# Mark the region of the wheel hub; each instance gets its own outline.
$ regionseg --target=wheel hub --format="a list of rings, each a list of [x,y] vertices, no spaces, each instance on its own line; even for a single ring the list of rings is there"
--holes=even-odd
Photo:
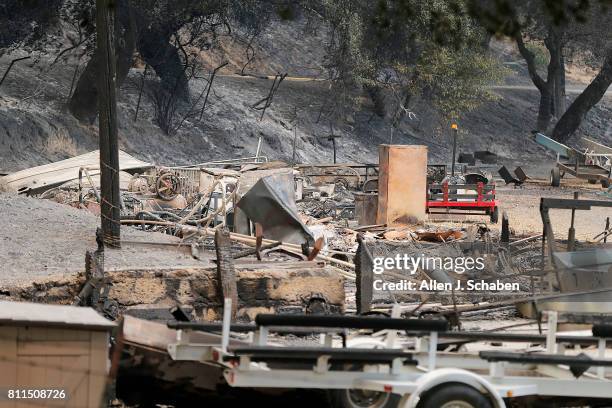
[[[454,401],[450,401],[442,405],[440,408],[474,408],[474,406],[468,402],[457,400]]]
[[[356,407],[373,408],[382,407],[386,402],[389,397],[388,393],[366,390],[349,390],[348,394],[350,402]]]

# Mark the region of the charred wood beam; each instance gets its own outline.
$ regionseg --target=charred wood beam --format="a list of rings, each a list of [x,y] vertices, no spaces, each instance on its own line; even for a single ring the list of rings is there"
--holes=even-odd
[[[354,258],[356,278],[356,303],[357,313],[361,314],[369,312],[371,309],[373,297],[373,259],[372,255],[368,249],[362,234],[358,234],[357,238],[358,244],[358,248]]]
[[[234,259],[238,259],[249,256],[254,255],[256,255],[258,249],[256,248],[250,248],[243,251],[235,253],[233,256]],[[262,245],[260,249],[259,247],[260,252],[266,251],[267,250],[276,248],[283,244],[281,243],[283,242],[276,242],[274,243],[269,244],[265,245]]]
[[[237,286],[236,275],[233,256],[231,248],[231,240],[229,231],[225,229],[218,229],[215,233],[215,245],[217,260],[216,264],[221,298],[230,298],[232,301],[232,318],[235,318],[238,304]]]

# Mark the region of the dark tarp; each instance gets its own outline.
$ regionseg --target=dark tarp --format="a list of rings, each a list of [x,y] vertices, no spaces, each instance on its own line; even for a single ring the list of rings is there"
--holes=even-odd
[[[265,238],[275,240],[297,244],[307,243],[312,246],[314,240],[313,235],[299,218],[294,195],[294,180],[292,174],[274,174],[260,179],[237,203],[237,207],[245,213],[252,222],[262,224]]]

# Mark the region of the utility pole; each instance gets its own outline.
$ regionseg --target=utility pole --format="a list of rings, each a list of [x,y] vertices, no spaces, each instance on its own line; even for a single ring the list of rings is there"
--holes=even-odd
[[[101,224],[105,244],[111,247],[120,247],[120,212],[119,167],[117,119],[116,110],[116,62],[114,52],[114,29],[116,5],[116,0],[97,0],[96,4],[97,10],[96,14],[97,36],[97,51],[101,57],[98,67],[98,83],[99,134],[101,185]]]
[[[451,173],[452,178],[455,174],[456,151],[457,144],[457,140],[458,126],[456,123],[451,123],[451,128],[453,132],[453,143],[452,156]]]

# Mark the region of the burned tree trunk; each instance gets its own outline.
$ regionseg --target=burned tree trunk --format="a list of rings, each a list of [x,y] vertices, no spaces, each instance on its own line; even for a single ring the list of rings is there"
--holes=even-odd
[[[552,134],[552,138],[562,143],[566,142],[579,127],[582,121],[591,108],[599,102],[612,83],[612,48],[607,53],[604,63],[599,73],[581,94],[572,103],[556,125]]]
[[[536,129],[539,131],[545,131],[551,119],[551,91],[548,82],[546,81],[538,74],[535,56],[526,46],[522,37],[522,33],[518,32],[515,38],[520,53],[523,57],[525,59],[529,75],[533,83],[540,92],[540,100],[536,125]]]
[[[170,43],[170,34],[153,29],[146,29],[140,33],[138,44],[138,51],[148,65],[152,67],[161,80],[163,89],[172,97],[181,100],[189,100],[189,93],[188,80],[186,74],[185,66],[179,55],[179,50]]]
[[[557,71],[554,77],[553,86],[554,90],[553,103],[553,107],[554,115],[557,119],[561,118],[564,114],[566,110],[566,101],[565,78],[565,63],[564,58],[561,52],[558,53],[557,60],[558,67]]]
[[[536,130],[542,132],[546,132],[549,126],[550,122],[552,118],[553,100],[552,95],[552,87],[547,82],[544,87],[540,91],[540,99],[538,111],[538,115],[536,125]]]
[[[96,50],[82,74],[80,76],[75,89],[68,104],[68,108],[72,115],[80,121],[88,123],[93,123],[97,115],[97,88],[96,84],[97,72],[97,67],[100,62],[99,54]]]
[[[366,86],[364,87],[373,104],[373,112],[381,118],[384,118],[386,114],[386,106],[385,101],[384,94],[381,87],[376,85],[372,86]]]
[[[130,10],[126,0],[117,1],[117,17],[115,21],[114,31],[116,63],[116,84],[119,88],[127,76],[131,67],[136,43],[136,28],[134,18]],[[97,115],[97,101],[98,91],[96,83],[97,79],[97,71],[98,67],[101,62],[97,48],[82,74],[80,76],[75,90],[70,99],[68,106],[70,112],[80,121],[88,123],[93,123]]]
[[[550,61],[548,67],[548,75],[547,80],[551,93],[551,112],[556,118],[560,118],[565,111],[565,69],[563,53],[563,32],[556,28],[551,28],[547,37],[544,42],[550,54]]]
[[[533,83],[540,92],[540,99],[536,127],[538,131],[545,132],[549,126],[555,110],[560,103],[556,96],[565,95],[564,82],[564,73],[560,71],[565,68],[562,63],[563,59],[562,54],[562,48],[563,48],[561,35],[556,30],[551,29],[548,36],[544,42],[550,54],[550,61],[547,68],[547,77],[545,81],[537,71],[537,67],[535,55],[526,47],[520,31],[515,38],[519,51],[526,62],[529,75]]]

